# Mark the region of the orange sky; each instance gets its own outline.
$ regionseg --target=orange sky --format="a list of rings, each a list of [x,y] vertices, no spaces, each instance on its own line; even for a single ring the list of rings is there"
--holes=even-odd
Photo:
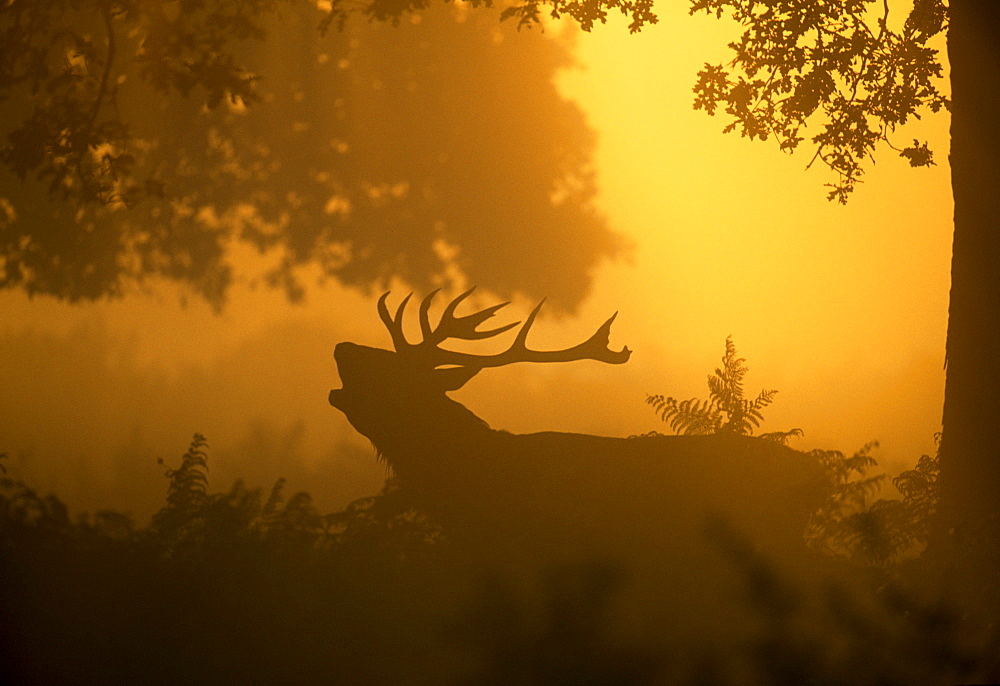
[[[565,75],[565,90],[584,104],[592,125],[602,133],[597,161],[601,176],[601,202],[616,227],[633,235],[640,246],[633,266],[609,271],[597,299],[613,307],[616,293],[643,294],[642,300],[631,299],[628,321],[655,359],[649,377],[661,379],[655,390],[682,395],[703,394],[704,373],[717,361],[726,335],[731,333],[751,368],[748,388],[778,388],[779,400],[771,415],[774,427],[803,426],[807,443],[849,450],[872,438],[883,441],[882,459],[910,461],[928,449],[939,419],[943,385],[943,355],[949,281],[952,204],[946,163],[948,117],[939,115],[898,133],[899,141],[928,138],[939,156],[936,168],[915,170],[886,149],[847,207],[827,202],[822,184],[831,180],[825,169],[804,170],[810,152],[787,157],[771,145],[719,133],[726,121],[691,110],[693,76],[705,61],[723,61],[734,26],[703,17],[688,17],[678,8],[638,36],[628,36],[621,20],[580,38],[580,55],[586,69]]]
[[[596,157],[601,206],[614,227],[635,241],[634,259],[602,269],[591,297],[574,319],[539,319],[535,345],[567,345],[587,337],[612,311],[621,310],[611,340],[636,351],[629,365],[520,366],[484,372],[456,396],[497,428],[521,431],[552,429],[623,435],[663,428],[643,402],[647,392],[687,397],[706,395],[705,377],[717,365],[729,333],[750,366],[746,390],[779,389],[766,429],[804,428],[798,447],[854,450],[873,438],[883,442],[877,457],[893,472],[930,450],[940,421],[952,213],[946,160],[948,120],[941,115],[899,134],[900,142],[929,137],[940,166],[916,171],[886,150],[846,208],[825,201],[826,170],[803,171],[808,155],[784,156],[773,146],[720,134],[724,121],[691,110],[693,77],[705,60],[722,61],[732,27],[705,17],[688,18],[680,8],[637,36],[617,20],[578,39],[580,68],[563,74],[564,93],[578,100],[600,138]],[[181,308],[171,288],[118,302],[73,306],[1,292],[0,449],[41,490],[53,489],[78,507],[124,507],[143,512],[142,494],[164,487],[157,456],[175,464],[195,430],[208,434],[214,487],[222,489],[241,476],[260,486],[282,474],[332,507],[377,489],[383,474],[368,446],[325,401],[327,390],[338,385],[331,351],[339,340],[388,346],[371,301],[335,286],[312,289],[305,305],[290,306],[277,294],[238,288],[226,313],[216,316],[201,302]],[[515,303],[510,316],[523,315],[528,303]]]

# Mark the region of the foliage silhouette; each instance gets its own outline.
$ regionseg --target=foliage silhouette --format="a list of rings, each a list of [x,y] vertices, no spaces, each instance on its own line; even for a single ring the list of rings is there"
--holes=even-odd
[[[886,475],[870,473],[878,465],[871,452],[878,444],[872,441],[849,458],[838,451],[814,450],[814,454],[826,468],[835,488],[830,498],[811,520],[807,537],[811,544],[828,554],[845,558],[856,564],[895,573],[899,564],[920,554],[929,541],[939,498],[938,478],[940,471],[938,456],[922,455],[913,469],[905,470],[891,479],[902,498],[872,498],[880,493]]]
[[[182,458],[181,466],[176,469],[167,469],[166,475],[169,480],[169,487],[167,495],[167,505],[153,518],[153,527],[162,530],[170,530],[176,528],[177,523],[189,520],[191,516],[205,505],[207,498],[208,475],[207,470],[207,441],[203,435],[195,434],[188,450]],[[164,464],[161,458],[158,464]]]
[[[911,146],[898,149],[891,140],[896,128],[928,111],[937,112],[949,106],[949,101],[936,84],[943,78],[943,67],[932,42],[948,27],[946,6],[943,0],[916,0],[899,30],[890,22],[890,3],[871,0],[802,3],[795,0],[780,0],[764,3],[753,0],[690,0],[690,14],[729,15],[745,29],[741,38],[729,45],[735,55],[728,65],[706,63],[694,87],[694,107],[714,116],[720,106],[731,119],[724,132],[739,131],[744,138],[778,141],[780,150],[791,153],[799,147],[808,124],[821,125],[823,130],[810,138],[815,150],[809,165],[819,159],[838,176],[830,185],[829,199],[845,203],[863,175],[863,165],[880,144],[886,144],[916,167],[935,164],[927,143],[914,140]],[[524,0],[504,12],[529,25],[540,22],[541,8],[546,6],[552,16],[571,16],[586,32],[606,20],[609,12],[617,10],[631,18],[630,32],[658,22],[653,0]]]
[[[613,315],[583,342],[556,350],[529,348],[528,339],[541,305],[522,322],[491,327],[486,323],[503,305],[483,306],[466,314],[457,309],[474,294],[470,290],[452,299],[439,314],[432,312],[436,291],[417,304],[420,342],[406,337],[408,296],[391,309],[388,292],[379,299],[377,311],[393,343],[392,351],[343,341],[333,350],[342,386],[331,391],[328,399],[373,446],[398,479],[401,492],[437,523],[455,555],[472,564],[515,576],[531,576],[548,567],[597,560],[623,567],[634,579],[632,594],[645,598],[651,618],[679,641],[696,642],[706,636],[729,636],[745,630],[726,595],[738,582],[702,534],[708,517],[724,516],[784,566],[800,571],[811,566],[815,555],[804,546],[803,535],[810,516],[830,488],[822,469],[812,457],[775,442],[738,434],[620,438],[548,431],[519,435],[496,429],[448,395],[487,369],[519,363],[582,362],[625,363],[631,350],[610,345]],[[457,344],[505,335],[512,337],[506,348],[487,354],[455,349]]]
[[[486,583],[454,559],[447,540],[418,515],[391,480],[381,494],[357,502],[338,513],[317,517],[306,493],[286,499],[280,480],[265,497],[238,484],[227,492],[211,492],[193,473],[206,474],[206,441],[196,435],[179,468],[168,471],[165,508],[188,513],[169,537],[159,525],[136,527],[126,515],[106,513],[72,519],[55,496],[42,496],[10,475],[0,475],[0,673],[6,683],[239,683],[506,684],[510,683],[735,684],[937,684],[996,680],[995,632],[969,636],[967,620],[949,607],[855,572],[816,596],[771,565],[749,541],[720,523],[711,534],[743,580],[744,597],[758,627],[745,645],[703,646],[693,652],[667,642],[657,628],[630,623],[629,580],[618,568],[597,561],[553,568],[525,584],[495,575]],[[177,532],[184,532],[186,545],[178,545]]]
[[[887,532],[880,527],[876,527],[870,516],[870,497],[878,493],[886,474],[870,474],[870,470],[877,466],[877,461],[870,453],[879,444],[872,441],[848,458],[840,451],[817,450],[813,452],[825,467],[835,488],[829,500],[813,516],[806,539],[828,554],[847,556],[871,564],[883,564],[889,561],[897,546],[886,537]]]
[[[871,473],[878,463],[871,453],[879,444],[873,440],[848,458],[841,451],[816,449],[809,453],[823,468],[832,487],[827,497],[813,514],[806,529],[806,539],[810,546],[828,555],[845,558],[859,565],[885,569],[920,551],[927,543],[937,507],[939,466],[937,457],[922,456],[915,467],[892,479],[903,499],[871,499],[880,492],[887,475]],[[748,370],[729,336],[721,367],[708,377],[709,400],[692,399],[683,401],[661,395],[649,395],[646,401],[674,432],[692,435],[723,433],[751,435],[763,420],[763,409],[770,405],[777,391],[764,389],[753,401],[744,398],[743,381]],[[790,437],[803,435],[800,428],[783,432],[764,433],[760,437],[786,444]]]
[[[910,147],[897,148],[890,140],[897,127],[928,112],[951,111],[950,162],[955,220],[946,358],[947,366],[941,452],[941,498],[935,537],[940,546],[970,552],[972,548],[954,539],[956,532],[971,530],[992,550],[991,559],[1000,559],[1000,455],[989,431],[1000,411],[1000,364],[991,344],[1000,334],[1000,271],[993,256],[1000,254],[1000,200],[994,190],[1000,183],[1000,111],[995,98],[1000,86],[1000,55],[995,38],[1000,32],[1000,4],[971,0],[923,0],[895,5],[887,0],[851,0],[847,2],[819,2],[735,0],[691,0],[690,11],[732,15],[745,28],[742,37],[729,45],[735,55],[728,66],[706,64],[695,86],[695,106],[712,114],[722,106],[731,119],[725,129],[763,140],[774,136],[783,151],[792,152],[803,142],[805,125],[821,125],[822,131],[811,138],[815,150],[809,165],[819,158],[837,174],[827,198],[844,203],[863,176],[863,164],[881,143],[891,146],[914,167],[935,164],[929,144],[915,139]],[[615,9],[632,16],[631,32],[658,21],[651,0],[598,0],[584,3],[573,0],[525,0],[514,11],[528,22],[537,21],[541,7],[575,18],[586,31]],[[975,586],[995,583],[994,565],[970,559],[962,566]],[[946,32],[951,95],[946,96],[938,84],[944,73],[934,42]],[[890,9],[902,5],[902,22]]]
[[[301,491],[285,497],[285,479],[279,479],[271,488],[266,499],[262,499],[260,491],[247,489],[242,481],[237,481],[227,493],[208,493],[207,440],[196,433],[180,467],[165,471],[169,482],[166,505],[154,514],[145,536],[166,557],[180,556],[238,541],[271,549],[276,554],[302,554],[305,550],[372,546],[395,555],[410,550],[412,554],[438,537],[437,529],[400,496],[396,482],[389,479],[380,494],[352,502],[343,511],[323,515],[317,510],[309,493]]]
[[[550,293],[558,307],[573,308],[586,294],[592,269],[601,260],[621,254],[625,245],[593,207],[592,134],[577,107],[559,95],[552,76],[571,62],[566,42],[499,23],[495,11],[464,13],[452,6],[423,6],[419,20],[391,26],[354,21],[322,38],[315,31],[323,14],[313,3],[289,0],[151,2],[143,0],[7,2],[0,10],[0,32],[6,48],[0,61],[0,135],[0,286],[78,301],[125,293],[152,277],[176,281],[220,308],[233,278],[231,250],[240,246],[264,254],[261,283],[285,290],[292,300],[302,296],[301,265],[318,264],[324,275],[364,290],[385,285],[396,276],[423,287],[453,278],[456,269],[498,292]],[[524,264],[516,278],[505,265]],[[570,240],[577,248],[569,255],[562,247]]]
[[[900,30],[892,30],[889,2],[885,2],[872,22],[874,0],[857,0],[845,3],[800,3],[789,0],[763,4],[741,0],[693,0],[690,11],[730,15],[746,29],[739,41],[729,44],[734,54],[730,67],[706,64],[695,86],[695,107],[713,115],[721,105],[732,120],[723,131],[739,130],[743,137],[777,140],[782,151],[793,152],[803,140],[808,121],[822,120],[822,131],[810,138],[816,149],[810,164],[818,158],[837,174],[838,180],[830,185],[829,199],[845,203],[864,173],[863,165],[879,144],[886,144],[915,166],[934,165],[933,154],[924,141],[899,150],[890,140],[894,130],[927,111],[938,112],[950,103],[937,84],[944,76],[937,50],[927,45],[947,27],[947,11],[943,0],[916,0]]]
[[[690,399],[682,401],[661,395],[648,395],[646,401],[674,433],[687,435],[730,434],[751,436],[763,420],[763,410],[772,403],[777,390],[764,390],[753,400],[744,399],[743,380],[748,370],[745,358],[739,358],[731,336],[726,339],[726,350],[722,358],[722,367],[715,370],[714,375],[708,375],[709,400]],[[770,432],[759,437],[786,445],[791,437],[802,435],[802,429],[794,428],[786,432]]]
[[[0,487],[2,487],[2,498],[0,498],[0,515],[3,519],[5,532],[8,536],[15,537],[24,534],[39,534],[47,538],[61,538],[67,535],[72,527],[66,505],[53,495],[43,496],[22,482],[8,477],[5,469],[0,476]]]
[[[931,524],[936,516],[940,494],[938,480],[940,473],[939,455],[922,455],[913,469],[907,470],[893,478],[893,483],[902,496],[902,502],[908,513],[903,519],[905,527],[903,537],[914,542],[927,542],[931,534]],[[940,443],[940,433],[936,438]]]
[[[306,492],[284,498],[279,482],[266,498],[238,482],[221,494],[206,489],[207,450],[204,438],[196,435],[179,468],[168,470],[167,501],[148,526],[136,528],[125,514],[101,513],[72,522],[56,497],[43,497],[14,478],[0,477],[0,668],[4,683],[331,683],[399,683],[407,669],[418,672],[418,655],[446,654],[446,647],[431,629],[453,605],[454,582],[426,565],[429,535],[392,495],[393,489],[341,512],[320,517]],[[411,683],[437,683],[448,674],[448,658],[434,658],[434,675],[412,677]]]
[[[627,584],[620,569],[607,564],[589,563],[550,569],[543,574],[536,593],[512,583],[510,579],[492,578],[484,582],[455,628],[455,633],[475,657],[478,665],[459,683],[463,685],[538,684],[560,684],[571,685],[604,684],[626,686],[664,683],[663,650],[644,644],[644,637],[633,635],[623,623],[617,604],[621,591]]]
[[[785,684],[946,684],[979,682],[995,680],[999,666],[992,654],[999,635],[993,630],[970,637],[956,608],[939,599],[922,597],[903,584],[852,572],[811,598],[791,579],[783,576],[745,539],[722,524],[714,529],[713,536],[747,582],[745,602],[756,608],[762,620],[761,629],[749,647],[749,667],[756,676],[750,683]],[[743,683],[743,674],[736,679],[714,678],[713,683]]]

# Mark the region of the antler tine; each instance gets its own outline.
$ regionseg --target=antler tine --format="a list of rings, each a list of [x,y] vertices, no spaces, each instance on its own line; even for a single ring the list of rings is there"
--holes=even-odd
[[[576,347],[576,349],[587,351],[592,355],[591,359],[617,364],[626,362],[630,357],[632,351],[626,346],[620,351],[614,351],[610,349],[610,329],[618,314],[617,310],[611,317],[602,324],[588,340]]]
[[[521,322],[515,322],[492,329],[483,331],[477,330],[478,326],[491,317],[502,308],[509,304],[509,302],[494,305],[468,315],[457,317],[453,314],[460,303],[470,296],[475,289],[474,287],[459,295],[447,305],[436,328],[431,327],[428,314],[432,299],[440,289],[434,291],[425,298],[420,307],[420,319],[425,345],[435,345],[449,338],[468,340],[478,340],[498,335],[518,325]]]
[[[407,304],[413,293],[408,294],[402,301],[397,308],[395,316],[391,316],[388,309],[387,301],[390,291],[386,291],[379,299],[377,305],[379,315],[381,320],[389,332],[392,339],[395,350],[398,352],[413,346],[407,341],[402,327],[403,321],[403,313]]]
[[[619,351],[610,350],[609,345],[610,329],[618,313],[614,314],[600,326],[590,338],[579,344],[566,349],[540,351],[529,349],[526,344],[527,336],[544,302],[544,298],[534,308],[524,322],[510,346],[503,352],[491,355],[480,355],[442,350],[438,349],[439,357],[439,364],[454,364],[474,368],[496,367],[517,362],[560,362],[590,359],[613,364],[620,364],[628,361],[632,352],[626,347]],[[489,316],[500,306],[483,311]],[[477,313],[467,318],[479,318],[482,313]],[[508,330],[512,325],[507,325],[500,330]],[[473,332],[477,334],[485,334],[488,332]]]
[[[544,297],[533,309],[518,332],[514,340],[508,349],[505,354],[515,350],[528,351],[526,344],[527,335],[546,299]]]
[[[465,316],[452,319],[457,335],[450,336],[470,340],[478,340],[496,336],[517,326],[522,322],[517,321],[492,329],[481,331],[477,330],[478,326],[491,317],[498,311],[510,303],[504,302]]]
[[[432,302],[436,295],[442,289],[438,288],[430,292],[421,302],[419,310],[419,318],[422,335],[422,340],[426,343],[432,340],[435,333],[430,324],[428,313]]]
[[[460,304],[466,299],[477,289],[475,285],[459,295],[450,302],[448,304],[442,314],[442,320],[449,319],[454,319],[454,313],[458,306]]]
[[[539,302],[524,321],[510,346],[503,352],[490,355],[477,355],[438,348],[437,344],[449,338],[468,340],[477,340],[495,336],[521,324],[516,322],[480,332],[478,327],[510,302],[501,303],[461,317],[456,317],[454,313],[459,304],[472,295],[473,288],[461,294],[448,303],[437,326],[433,327],[430,322],[429,312],[433,301],[440,289],[431,292],[420,302],[419,318],[423,339],[420,344],[414,345],[408,342],[403,331],[403,314],[412,294],[408,294],[398,306],[394,315],[390,314],[387,304],[388,291],[378,299],[378,314],[390,334],[397,352],[407,349],[417,349],[428,355],[432,365],[459,365],[471,368],[495,367],[518,362],[559,362],[589,359],[620,365],[629,359],[631,352],[627,346],[617,351],[609,349],[610,329],[618,313],[614,313],[583,343],[561,350],[538,351],[527,348],[527,337],[546,299]]]

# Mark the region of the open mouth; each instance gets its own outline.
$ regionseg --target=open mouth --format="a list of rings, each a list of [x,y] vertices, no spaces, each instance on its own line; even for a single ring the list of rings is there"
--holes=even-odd
[[[346,394],[343,388],[333,389],[329,392],[328,398],[330,405],[344,412],[344,401],[346,398]]]

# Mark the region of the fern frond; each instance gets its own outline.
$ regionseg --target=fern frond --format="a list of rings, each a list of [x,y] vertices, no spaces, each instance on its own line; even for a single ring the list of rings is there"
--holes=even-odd
[[[777,390],[762,390],[754,400],[744,399],[743,379],[748,370],[745,358],[738,356],[732,337],[728,335],[721,367],[716,369],[714,374],[708,376],[709,399],[700,401],[695,399],[683,401],[661,395],[647,395],[646,403],[651,405],[661,420],[668,424],[675,433],[694,434],[719,433],[739,435],[752,435],[764,421],[763,410],[774,401]],[[788,432],[776,432],[767,436],[786,444],[790,436],[802,434],[800,430],[794,429]]]
[[[167,507],[180,511],[187,511],[195,508],[202,504],[207,496],[208,481],[207,446],[207,440],[201,433],[195,433],[187,451],[183,456],[181,466],[176,469],[168,469],[165,474],[170,480],[167,499]]]
[[[778,391],[776,390],[762,390],[756,399],[749,402],[750,406],[757,410],[762,410],[772,404]]]
[[[803,429],[798,428],[794,428],[787,431],[777,431],[760,434],[758,437],[762,439],[776,442],[782,445],[788,445],[791,437],[800,437],[804,435]]]
[[[688,399],[677,404],[677,410],[669,424],[676,433],[682,433],[686,435],[703,435],[717,432],[723,423],[722,412],[712,401],[693,399]]]
[[[922,455],[914,469],[901,472],[898,476],[893,479],[893,483],[905,500],[910,500],[927,497],[928,494],[936,490],[938,477],[940,472],[939,463],[936,457],[932,458],[928,455]]]
[[[715,374],[707,376],[707,383],[709,390],[709,396],[713,401],[717,402],[721,405],[727,404],[731,396],[731,389],[725,378],[722,377],[721,370],[716,369]]]
[[[287,480],[283,477],[278,479],[273,486],[261,513],[262,518],[266,520],[271,519],[275,514],[283,501],[283,490]]]
[[[710,376],[708,382],[711,399],[730,414],[743,403],[743,378],[749,369],[745,365],[746,360],[737,356],[737,352],[731,335],[726,338],[726,351],[721,360],[723,364],[722,368],[716,368],[714,376]]]
[[[721,410],[708,400],[691,399],[680,401],[672,397],[665,397],[661,395],[647,397],[646,403],[653,406],[661,420],[669,426],[675,434],[696,435],[715,433],[723,423]]]
[[[667,399],[662,394],[652,395],[647,394],[646,404],[651,405],[656,413],[659,415]]]

